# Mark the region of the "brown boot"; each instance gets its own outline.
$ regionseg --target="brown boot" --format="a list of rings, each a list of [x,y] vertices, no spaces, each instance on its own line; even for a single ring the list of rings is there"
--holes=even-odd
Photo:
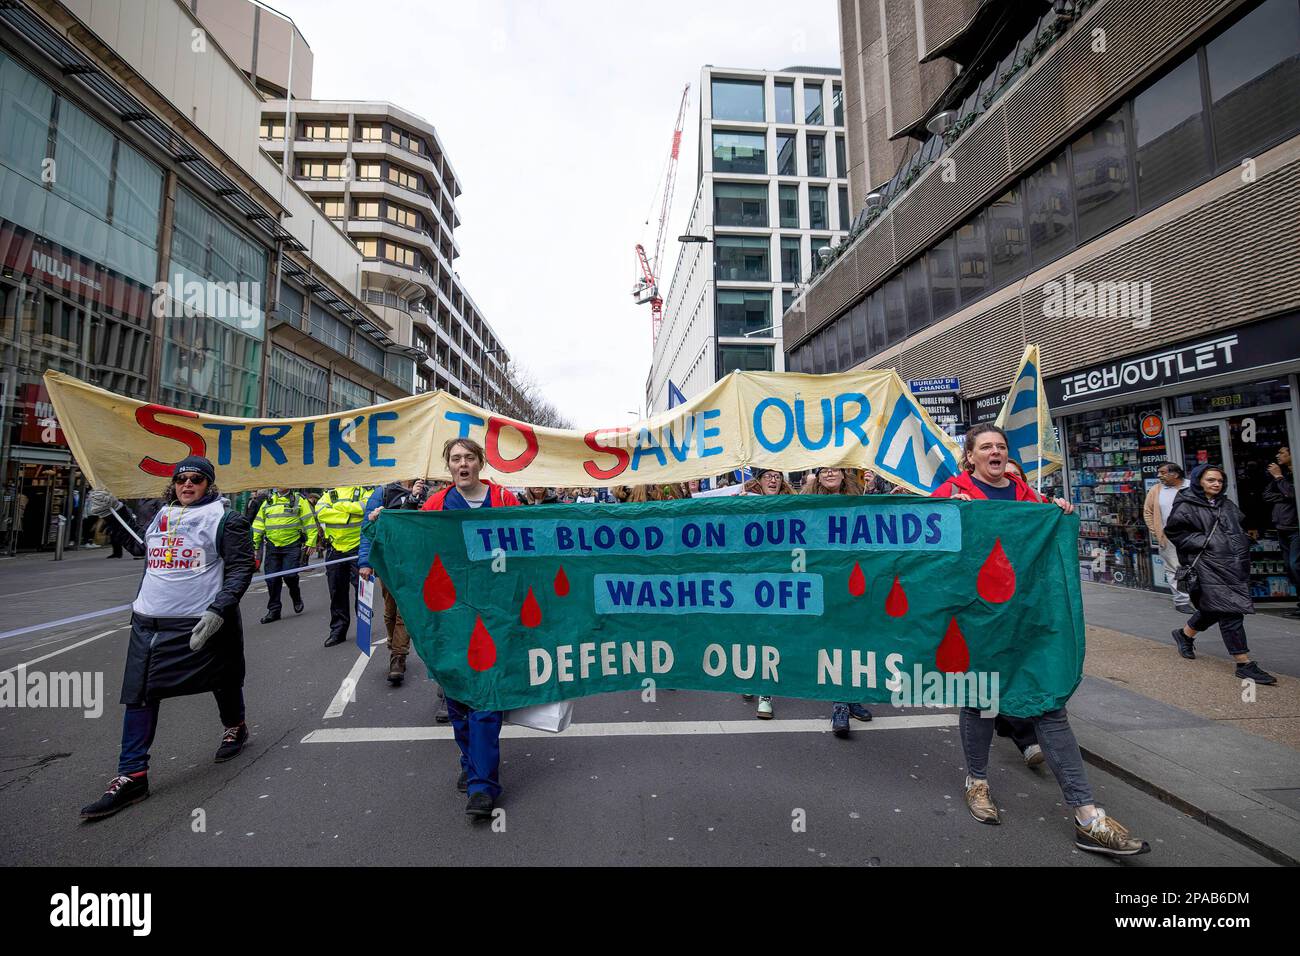
[[[400,686],[404,680],[406,654],[390,654],[390,664],[387,678],[390,684],[394,686]]]

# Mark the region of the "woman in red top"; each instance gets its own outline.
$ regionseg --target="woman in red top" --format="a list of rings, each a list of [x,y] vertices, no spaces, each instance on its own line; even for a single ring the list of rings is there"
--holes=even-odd
[[[502,789],[499,780],[500,748],[499,741],[504,712],[471,710],[467,705],[448,697],[446,701],[456,740],[461,752],[461,768],[456,787],[469,795],[465,813],[473,820],[489,820]],[[473,439],[450,439],[443,448],[444,461],[451,475],[453,483],[427,500],[421,510],[432,511],[506,507],[518,505],[518,499],[510,490],[490,481],[481,481],[479,476],[485,460],[483,448]]]
[[[1124,827],[1096,806],[1076,740],[1064,707],[1031,718],[1039,744],[1068,804],[1074,809],[1077,848],[1114,857],[1149,853],[1149,843],[1132,838]],[[975,425],[964,438],[963,471],[940,486],[931,496],[970,500],[998,500],[1046,502],[1021,479],[1005,469],[1009,460],[1007,434],[995,424]],[[965,787],[967,806],[978,822],[995,825],[1000,823],[1000,812],[990,796],[987,774],[988,758],[994,730],[994,720],[981,718],[978,708],[962,707],[960,714],[960,732],[968,774]],[[1052,499],[1067,515],[1075,511],[1072,504],[1061,499]]]

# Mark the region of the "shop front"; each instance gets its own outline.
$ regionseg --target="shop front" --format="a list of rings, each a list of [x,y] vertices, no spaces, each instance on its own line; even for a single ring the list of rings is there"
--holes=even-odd
[[[1173,460],[1189,472],[1198,464],[1223,465],[1228,477],[1227,494],[1241,506],[1252,541],[1251,586],[1257,602],[1297,601],[1295,584],[1286,577],[1270,506],[1262,496],[1271,479],[1266,471],[1282,447],[1296,448],[1300,430],[1296,372],[1300,370],[1300,316],[1289,314],[1207,335],[1156,351],[1045,380],[1048,399],[1063,439],[1066,487],[1081,517],[1079,555],[1082,578],[1127,587],[1166,590],[1163,565],[1143,519],[1143,505],[1161,462]]]

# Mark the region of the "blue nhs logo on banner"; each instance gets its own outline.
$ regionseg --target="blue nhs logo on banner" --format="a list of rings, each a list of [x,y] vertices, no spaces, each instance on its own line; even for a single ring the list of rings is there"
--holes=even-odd
[[[899,395],[880,440],[876,464],[877,471],[931,492],[958,472],[958,463],[939,435],[932,431],[905,395]]]

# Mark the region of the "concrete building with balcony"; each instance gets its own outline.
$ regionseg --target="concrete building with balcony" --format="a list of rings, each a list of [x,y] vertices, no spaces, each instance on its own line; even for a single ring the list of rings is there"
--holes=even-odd
[[[705,390],[734,370],[784,370],[781,317],[810,273],[819,250],[836,245],[847,232],[850,207],[842,89],[839,70],[797,66],[775,71],[705,67],[700,78],[698,181],[687,233],[708,241],[681,244],[665,296],[664,319],[655,343],[645,396],[651,414],[667,409],[670,380],[688,398]]]
[[[328,217],[357,243],[365,259],[359,275],[359,295],[384,319],[393,340],[419,350],[413,391],[441,389],[486,407],[509,407],[513,401],[506,369],[509,357],[499,338],[464,287],[453,266],[460,252],[453,233],[460,222],[455,203],[462,186],[433,125],[407,110],[384,102],[302,101],[294,97],[288,164],[294,179]],[[269,100],[264,104],[260,126],[261,146],[280,163],[284,156],[286,100]]]
[[[958,378],[966,424],[995,419],[1026,343],[1042,346],[1040,370],[1066,462],[1051,488],[1077,502],[1081,518],[1080,567],[1084,577],[1128,587],[1165,588],[1164,567],[1143,522],[1143,500],[1162,460],[1225,465],[1229,495],[1242,506],[1252,538],[1251,585],[1257,601],[1297,599],[1263,493],[1269,464],[1283,445],[1295,449],[1300,432],[1300,0],[1088,0],[1025,2],[994,0],[839,0],[853,221],[848,238],[784,319],[786,368],[821,374],[857,368],[896,368],[904,379]]]

